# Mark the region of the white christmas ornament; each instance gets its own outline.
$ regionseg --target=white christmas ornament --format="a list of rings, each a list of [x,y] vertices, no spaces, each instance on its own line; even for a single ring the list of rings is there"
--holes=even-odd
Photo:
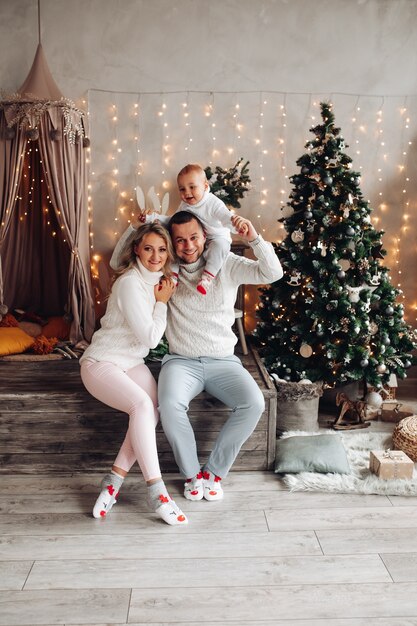
[[[287,281],[287,284],[294,286],[298,286],[300,285],[301,277],[301,272],[299,271],[293,270],[289,281]]]
[[[373,321],[370,322],[369,330],[371,334],[371,335],[375,335],[378,332],[379,328],[377,324]]]
[[[288,206],[285,206],[281,208],[281,218],[285,218],[289,217],[294,213],[294,209],[292,207]]]
[[[358,287],[354,287],[347,285],[346,288],[348,292],[348,297],[350,302],[355,303],[359,302],[360,296],[360,292],[367,287],[363,285]]]
[[[319,240],[317,243],[317,248],[320,249],[321,249],[321,256],[324,257],[326,256],[327,252],[327,248],[326,244],[325,244]]]
[[[369,281],[370,284],[374,286],[378,286],[380,283],[380,278],[381,274],[382,273],[378,272],[374,275],[373,275]]]
[[[277,374],[273,373],[272,372],[271,376],[274,381],[280,383],[287,383],[287,381],[278,377]]]
[[[376,409],[380,408],[383,402],[383,400],[380,394],[374,391],[370,391],[365,397],[365,400],[367,404],[371,407]]]

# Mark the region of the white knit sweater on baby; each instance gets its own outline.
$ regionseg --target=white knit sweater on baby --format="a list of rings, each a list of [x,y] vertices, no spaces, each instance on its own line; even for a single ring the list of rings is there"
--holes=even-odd
[[[182,201],[175,213],[182,211],[186,211],[196,216],[203,225],[208,240],[215,239],[221,237],[231,242],[231,233],[237,233],[231,222],[232,214],[224,203],[216,196],[207,190],[200,201],[194,205],[190,205]],[[172,216],[167,216],[154,212],[146,216],[146,222],[160,221],[166,227]]]

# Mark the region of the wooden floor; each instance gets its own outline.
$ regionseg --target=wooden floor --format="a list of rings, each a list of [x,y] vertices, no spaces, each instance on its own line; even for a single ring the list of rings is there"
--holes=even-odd
[[[0,479],[0,626],[76,624],[108,626],[117,624],[198,625],[283,626],[417,626],[417,498],[288,492],[272,472],[232,472],[225,482],[225,499],[221,502],[188,502],[181,497],[182,483],[177,475],[166,476],[171,492],[189,516],[189,527],[169,527],[146,510],[144,486],[137,473],[125,482],[119,501],[107,520],[95,520],[90,516],[101,475],[3,475]],[[415,378],[399,389],[401,399],[417,402]]]

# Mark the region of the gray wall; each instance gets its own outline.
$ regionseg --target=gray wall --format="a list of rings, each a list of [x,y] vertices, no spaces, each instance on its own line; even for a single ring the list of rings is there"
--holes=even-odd
[[[42,44],[54,78],[65,95],[90,109],[91,162],[90,168],[95,250],[104,258],[98,265],[103,284],[107,281],[106,258],[134,208],[133,191],[138,183],[145,189],[154,184],[160,194],[168,188],[173,209],[177,200],[174,181],[177,169],[188,160],[229,166],[240,156],[250,159],[254,187],[240,210],[273,239],[283,235],[276,221],[291,186],[285,176],[296,172],[295,161],[301,154],[320,99],[333,99],[337,121],[350,145],[349,153],[362,174],[362,188],[383,228],[395,285],[400,281],[405,293],[409,321],[416,317],[410,305],[417,300],[414,271],[417,253],[417,243],[413,228],[403,229],[405,222],[414,223],[417,210],[417,176],[415,150],[417,107],[417,0],[41,0],[41,22]],[[38,41],[37,0],[0,0],[0,88],[10,93],[19,87],[29,72]],[[172,155],[166,167],[161,161],[162,127],[154,113],[164,100],[168,105]],[[217,154],[213,156],[212,131],[205,126],[201,110],[214,97],[218,136],[216,140]],[[247,133],[240,139],[230,134],[233,104],[241,101],[240,118]],[[132,105],[141,100],[141,156],[137,156]],[[176,108],[187,97],[192,119],[192,145],[189,141],[191,131],[182,125]],[[120,148],[118,174],[114,179],[111,144],[116,132]],[[260,110],[269,121],[262,130],[261,144],[267,151],[263,156],[253,140],[259,134]],[[287,116],[283,157],[277,145],[285,130],[279,112],[284,104]],[[116,102],[120,120],[112,124],[109,109]],[[128,196],[128,213],[121,211],[120,190]],[[377,121],[378,110],[383,109],[383,120]],[[266,175],[266,182],[261,180],[259,165]],[[406,164],[406,171],[399,172],[399,164]],[[226,149],[234,140],[234,153]]]
[[[222,90],[280,90],[290,92],[303,91],[317,93],[340,92],[389,95],[417,93],[417,48],[416,44],[417,2],[412,0],[41,0],[42,41],[55,79],[68,97],[78,98],[90,88],[119,91]],[[38,40],[37,0],[0,0],[1,86],[9,91],[18,88],[29,70]]]

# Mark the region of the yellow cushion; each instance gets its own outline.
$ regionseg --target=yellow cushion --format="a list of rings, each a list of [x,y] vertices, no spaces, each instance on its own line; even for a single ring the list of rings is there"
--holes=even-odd
[[[5,355],[22,353],[32,346],[35,340],[20,328],[16,327],[0,327],[0,356],[5,356]]]

